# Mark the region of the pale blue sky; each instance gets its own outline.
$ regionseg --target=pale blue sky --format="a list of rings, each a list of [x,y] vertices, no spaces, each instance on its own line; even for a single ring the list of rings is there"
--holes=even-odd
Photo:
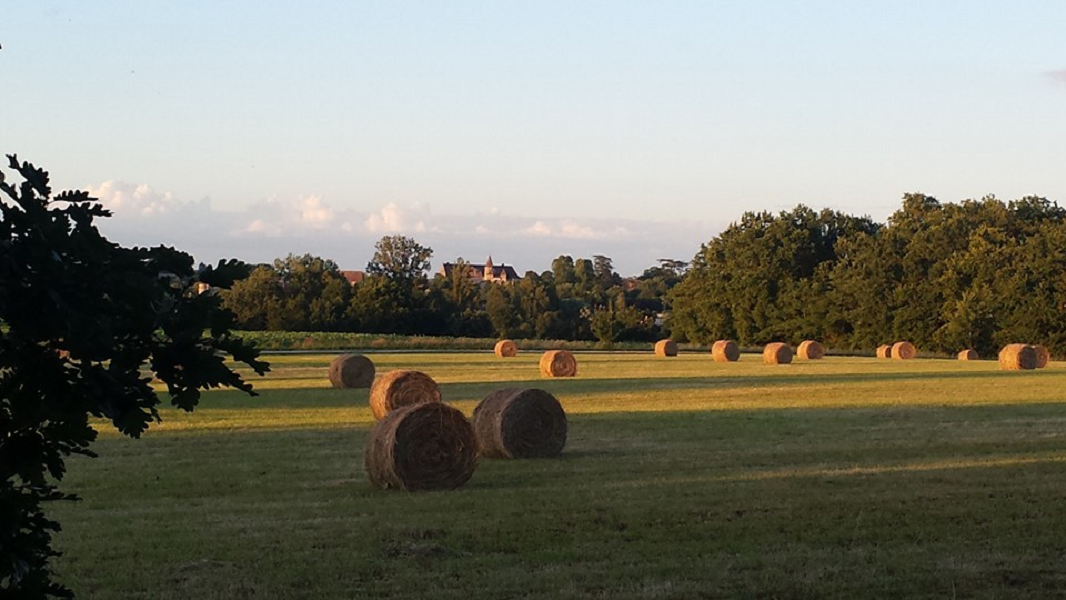
[[[992,194],[1007,200],[1031,194],[1066,200],[1066,2],[666,2],[45,2],[8,3],[0,13],[0,149],[51,169],[60,187],[90,187],[116,203],[115,238],[128,243],[174,243],[209,261],[226,254],[261,261],[291,252],[325,254],[348,268],[362,268],[383,233],[406,233],[435,247],[435,265],[460,255],[479,262],[487,253],[522,270],[544,270],[556,254],[611,255],[622,274],[636,274],[662,257],[686,259],[744,210],[785,210],[799,203],[886,218],[906,191],[923,191],[948,202]]]

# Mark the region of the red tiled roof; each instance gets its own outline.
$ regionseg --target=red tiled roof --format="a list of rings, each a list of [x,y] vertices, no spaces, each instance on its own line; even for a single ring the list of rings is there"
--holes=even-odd
[[[365,272],[357,270],[341,270],[340,274],[352,285],[362,282],[366,275]]]

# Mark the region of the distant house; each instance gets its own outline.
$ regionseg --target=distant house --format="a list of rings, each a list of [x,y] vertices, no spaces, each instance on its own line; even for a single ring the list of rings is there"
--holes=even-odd
[[[363,281],[366,275],[365,272],[357,270],[341,270],[340,274],[353,286]]]
[[[496,283],[502,283],[519,280],[520,277],[512,266],[508,265],[494,265],[490,255],[485,264],[466,264],[466,273],[468,277],[472,282],[477,283],[489,282]],[[454,270],[458,265],[455,263],[446,263],[442,264],[439,275],[446,277],[451,277]]]

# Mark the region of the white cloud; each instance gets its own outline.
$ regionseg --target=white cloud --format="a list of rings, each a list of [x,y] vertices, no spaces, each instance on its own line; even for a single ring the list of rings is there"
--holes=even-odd
[[[246,224],[237,227],[232,233],[238,235],[246,233],[256,233],[274,236],[289,235],[299,235],[307,233],[324,231],[340,227],[341,220],[336,219],[336,211],[317,195],[306,195],[295,199],[269,198],[254,204],[247,210],[244,219]]]
[[[333,215],[333,210],[324,204],[319,196],[315,195],[305,197],[300,200],[301,216],[301,222],[314,226],[321,226],[331,222]]]
[[[521,272],[546,270],[555,256],[591,257],[598,254],[612,257],[616,268],[622,275],[635,275],[664,257],[687,260],[722,227],[689,221],[660,223],[620,219],[506,215],[498,210],[472,215],[431,215],[426,204],[389,202],[373,212],[333,207],[319,195],[264,199],[238,211],[215,210],[208,199],[191,203],[143,184],[108,181],[87,190],[115,212],[115,217],[98,221],[103,233],[121,245],[171,245],[195,255],[196,259],[207,262],[233,257],[252,262],[265,262],[291,254],[309,253],[335,260],[344,268],[361,268],[372,255],[375,242],[383,235],[398,233],[415,236],[421,244],[433,248],[435,264],[461,256],[482,258],[491,254],[497,262],[512,265]]]
[[[568,239],[600,239],[606,237],[605,232],[598,232],[589,225],[580,223],[572,219],[565,219],[553,222],[536,221],[533,225],[523,228],[519,232],[524,235],[542,237],[554,237]]]
[[[552,229],[542,221],[536,221],[533,225],[520,230],[521,233],[532,236],[548,237],[552,235]]]
[[[560,237],[580,239],[598,239],[604,237],[604,234],[597,232],[588,226],[582,225],[568,219],[561,222]]]
[[[268,236],[275,237],[282,235],[283,231],[280,227],[274,224],[268,223],[260,219],[254,219],[244,230],[245,232],[252,233],[264,234]]]
[[[122,217],[135,214],[146,216],[169,214],[184,208],[190,203],[178,201],[171,192],[158,192],[146,184],[132,184],[124,181],[108,180],[96,187],[89,186],[85,189],[93,197],[97,198],[101,204],[113,211],[116,216]]]
[[[377,233],[388,233],[421,232],[438,229],[427,226],[426,221],[430,217],[428,208],[416,203],[411,205],[403,206],[390,202],[383,207],[377,212],[371,214],[364,222],[365,229],[370,232]]]

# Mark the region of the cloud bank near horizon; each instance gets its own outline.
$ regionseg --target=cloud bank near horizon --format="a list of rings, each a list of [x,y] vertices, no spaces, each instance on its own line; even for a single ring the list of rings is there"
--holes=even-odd
[[[209,198],[191,202],[142,184],[111,180],[85,189],[115,215],[98,223],[100,229],[118,244],[143,246],[168,245],[184,250],[203,263],[233,257],[250,262],[266,262],[291,254],[312,254],[334,260],[343,269],[363,269],[374,253],[374,244],[384,235],[404,234],[433,249],[433,268],[460,257],[476,263],[491,255],[496,263],[513,265],[519,272],[548,270],[555,256],[568,255],[575,257],[610,256],[617,271],[623,275],[638,275],[662,258],[690,261],[701,245],[722,230],[724,224],[694,222],[649,208],[648,221],[609,218],[556,218],[510,215],[497,208],[472,215],[437,215],[424,203],[389,202],[371,210],[340,209],[318,195],[283,198],[274,197],[259,201],[240,211],[215,210]]]

